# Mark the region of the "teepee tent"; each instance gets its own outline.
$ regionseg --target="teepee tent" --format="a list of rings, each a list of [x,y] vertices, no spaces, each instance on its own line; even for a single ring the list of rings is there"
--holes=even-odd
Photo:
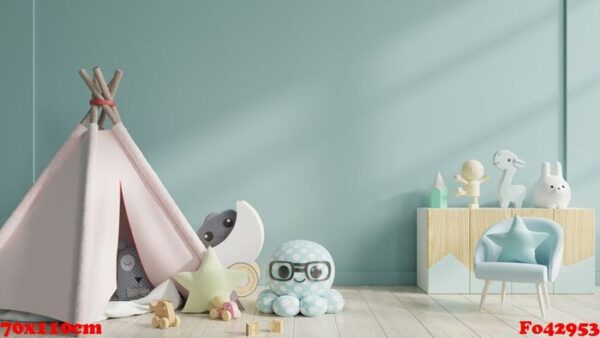
[[[104,310],[116,288],[116,264],[121,210],[121,206],[125,207],[127,220],[145,272],[151,283],[156,286],[180,271],[194,270],[199,266],[205,248],[123,125],[113,99],[123,73],[117,71],[112,81],[107,85],[99,68],[94,68],[94,80],[82,69],[80,74],[92,92],[91,109],[62,146],[0,231],[0,308],[37,314],[72,323],[92,322]],[[104,129],[104,120],[108,115],[113,127]]]

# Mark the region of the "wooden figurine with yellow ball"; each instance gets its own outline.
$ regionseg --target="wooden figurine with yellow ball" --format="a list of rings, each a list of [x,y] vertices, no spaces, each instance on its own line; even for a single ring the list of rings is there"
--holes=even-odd
[[[220,318],[225,321],[239,318],[241,315],[238,305],[228,299],[224,299],[223,297],[218,296],[213,298],[212,303],[213,308],[209,312],[209,318],[214,319]]]
[[[168,300],[157,300],[159,301],[154,301],[149,304],[149,308],[154,314],[152,319],[152,323],[153,327],[163,329],[170,327],[174,327],[179,326],[181,322],[179,317],[175,315],[175,314],[172,302]]]
[[[464,162],[461,169],[461,173],[455,176],[456,181],[457,181],[465,186],[457,188],[456,196],[466,196],[472,198],[472,202],[469,206],[469,208],[474,209],[479,208],[480,185],[490,179],[490,177],[484,175],[484,168],[481,162],[474,160],[469,160]]]

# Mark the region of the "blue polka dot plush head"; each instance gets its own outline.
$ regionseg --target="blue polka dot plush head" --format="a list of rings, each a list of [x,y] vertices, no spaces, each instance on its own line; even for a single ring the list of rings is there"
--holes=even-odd
[[[270,259],[269,270],[268,272],[271,290],[278,295],[289,295],[301,298],[309,295],[322,294],[332,286],[335,275],[335,268],[333,260],[329,252],[322,246],[314,242],[303,240],[292,240],[284,243],[277,247]]]

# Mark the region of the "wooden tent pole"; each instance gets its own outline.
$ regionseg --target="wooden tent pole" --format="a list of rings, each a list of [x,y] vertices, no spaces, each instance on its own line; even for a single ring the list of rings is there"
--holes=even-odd
[[[97,99],[105,99],[95,86],[94,81],[90,77],[85,69],[79,69],[79,73],[83,80],[86,84],[92,93],[93,97]],[[120,122],[120,118],[115,111],[111,107],[107,105],[102,106],[106,112],[114,125]],[[103,79],[99,79],[99,81],[103,82]],[[105,82],[103,86],[106,86]]]
[[[104,78],[103,74],[100,68],[98,67],[94,67],[93,71],[99,82],[102,94],[104,98],[109,100],[113,100],[113,96],[112,96]],[[120,115],[116,106],[111,107],[111,108],[115,114],[118,119],[120,120]]]
[[[123,73],[120,69],[117,69],[108,85],[109,89],[110,92],[113,98],[115,97],[118,90],[121,79],[122,79]],[[98,125],[103,129],[104,124],[106,116],[106,113],[104,109],[102,109],[99,120]]]

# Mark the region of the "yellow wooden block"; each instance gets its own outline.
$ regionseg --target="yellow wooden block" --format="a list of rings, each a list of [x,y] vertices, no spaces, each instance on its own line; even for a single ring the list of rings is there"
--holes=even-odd
[[[429,245],[428,248],[428,267],[430,267],[449,254],[454,256],[467,267],[469,266],[468,238],[469,224],[469,209],[463,208],[456,208],[452,209],[427,209],[427,236]]]
[[[595,211],[592,209],[554,209],[554,220],[563,227],[564,235],[564,246],[563,265],[568,266],[595,255]]]
[[[470,210],[470,227],[469,232],[470,240],[468,249],[469,251],[469,267],[472,272],[473,270],[473,262],[475,249],[478,242],[483,233],[492,225],[513,217],[513,209],[507,208],[483,208],[481,209],[474,209]]]
[[[260,335],[260,330],[259,323],[257,322],[247,322],[245,328],[246,337],[247,336],[256,336]]]
[[[280,319],[275,319],[270,321],[270,329],[271,333],[283,333],[283,321]]]

